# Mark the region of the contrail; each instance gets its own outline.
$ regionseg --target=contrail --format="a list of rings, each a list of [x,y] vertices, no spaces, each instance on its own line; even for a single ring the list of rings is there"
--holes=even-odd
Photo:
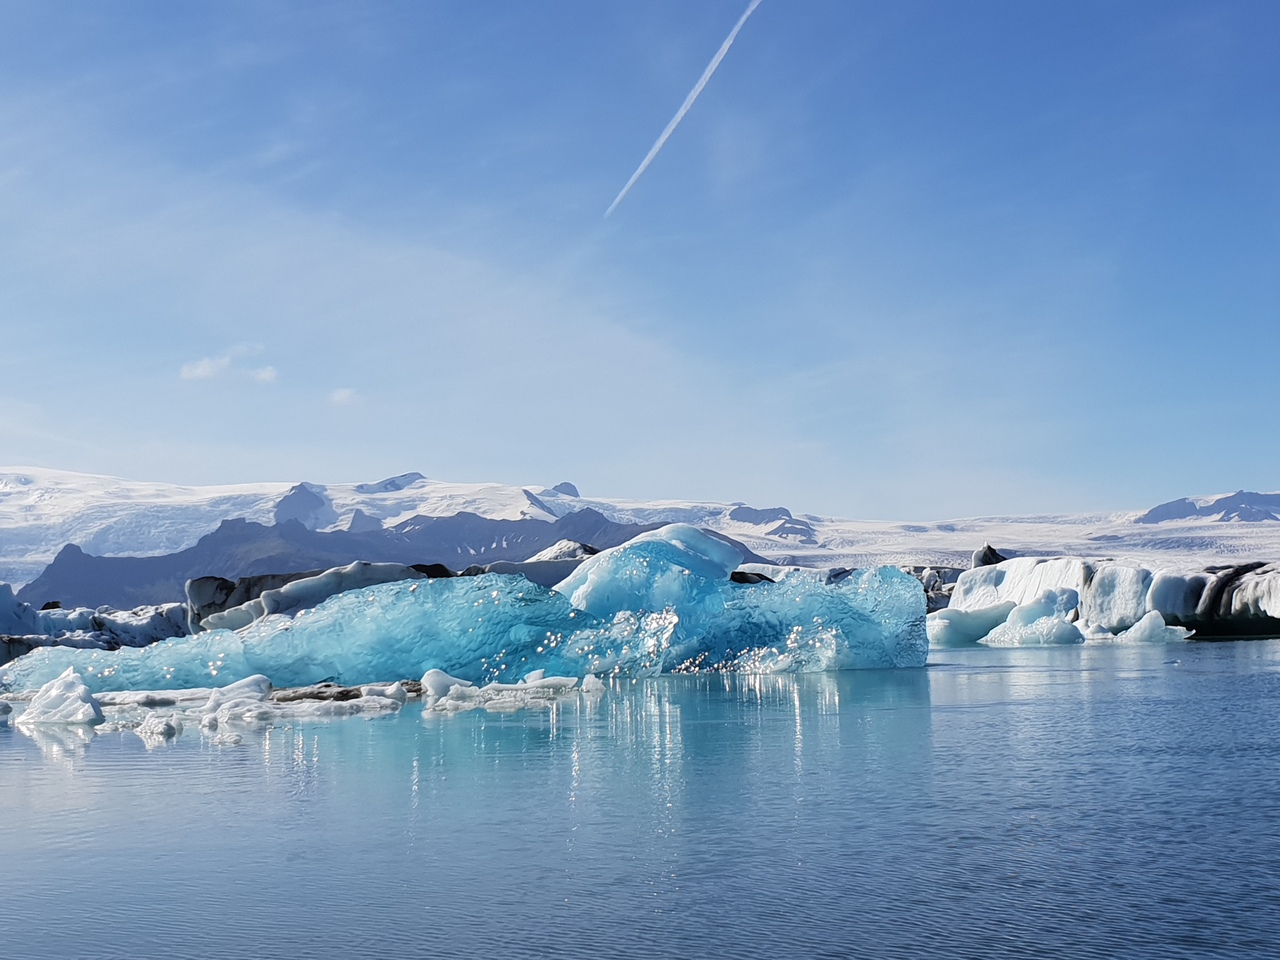
[[[749,17],[762,0],[750,0],[749,4],[679,109],[658,138],[640,165],[605,212],[604,217],[608,218],[654,159],[700,94],[734,42],[738,34]]]

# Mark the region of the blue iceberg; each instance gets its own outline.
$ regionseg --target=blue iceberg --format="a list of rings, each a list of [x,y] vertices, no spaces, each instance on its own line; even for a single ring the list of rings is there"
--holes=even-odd
[[[833,585],[805,574],[793,574],[776,583],[737,584],[728,577],[741,558],[735,547],[692,527],[675,523],[588,559],[553,591],[518,577],[491,574],[463,578],[403,581],[347,591],[293,617],[271,615],[239,631],[215,630],[145,646],[107,652],[43,647],[0,669],[0,685],[31,690],[74,667],[93,692],[221,686],[259,673],[278,686],[302,686],[330,679],[348,685],[417,677],[433,667],[476,683],[517,679],[534,670],[569,676],[606,673],[644,677],[670,671],[717,670],[779,672],[924,665],[928,650],[923,589],[914,578],[891,567],[860,571]]]

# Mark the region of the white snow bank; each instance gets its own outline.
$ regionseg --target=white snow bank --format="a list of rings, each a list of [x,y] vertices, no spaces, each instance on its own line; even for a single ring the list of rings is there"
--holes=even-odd
[[[93,696],[79,674],[69,667],[63,674],[42,686],[16,721],[21,726],[44,724],[96,724],[104,722],[105,718],[100,704]]]
[[[524,561],[525,563],[582,559],[595,554],[597,550],[589,545],[566,539],[562,539],[538,552]]]

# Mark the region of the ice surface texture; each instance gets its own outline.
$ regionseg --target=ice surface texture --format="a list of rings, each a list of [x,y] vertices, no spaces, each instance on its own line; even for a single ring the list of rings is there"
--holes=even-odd
[[[832,586],[813,578],[789,577],[777,584],[736,585],[727,578],[738,557],[734,548],[692,527],[677,523],[590,558],[556,592],[518,578],[496,575],[390,583],[342,593],[295,617],[269,616],[238,632],[215,630],[138,649],[86,651],[53,648],[37,650],[0,669],[0,685],[32,690],[73,665],[93,691],[219,686],[260,673],[279,686],[301,686],[331,679],[348,686],[418,676],[431,667],[476,683],[515,679],[540,668],[551,674],[582,677],[591,672],[649,676],[663,671],[719,668],[768,672],[924,665],[927,652],[924,591],[914,578],[890,567],[861,571]]]
[[[68,667],[65,671],[42,686],[18,720],[19,724],[25,726],[40,724],[65,724],[74,725],[103,723],[104,717],[100,703],[92,696],[88,687],[72,667]]]
[[[8,584],[0,583],[0,634],[20,638],[32,645],[61,644],[71,646],[100,648],[118,645],[144,646],[159,639],[181,635],[187,632],[185,606],[179,603],[140,607],[130,611],[82,608],[37,610],[31,605],[17,599]]]
[[[1255,563],[1235,566],[1190,567],[1184,570],[1148,569],[1130,561],[1093,561],[1077,558],[1045,558],[1025,557],[967,571],[960,576],[951,599],[950,609],[976,610],[1009,600],[1019,604],[1033,601],[1047,589],[1070,588],[1080,594],[1080,619],[1115,633],[1128,629],[1154,609],[1165,619],[1189,622],[1280,620],[1280,564]]]
[[[1084,643],[1085,639],[1078,627],[1067,618],[1076,611],[1079,605],[1079,595],[1075,590],[1068,588],[1046,589],[1038,598],[1013,607],[1005,620],[989,632],[981,641],[984,645],[1000,647],[1064,645]]]

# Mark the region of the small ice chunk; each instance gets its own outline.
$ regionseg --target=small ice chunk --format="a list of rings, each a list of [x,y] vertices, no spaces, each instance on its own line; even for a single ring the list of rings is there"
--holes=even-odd
[[[278,717],[278,713],[268,702],[248,697],[244,697],[222,703],[215,711],[206,713],[200,724],[207,729],[217,729],[230,723],[255,726],[267,726]]]
[[[423,698],[440,698],[448,695],[453,686],[471,687],[473,683],[449,675],[442,670],[433,668],[426,671],[421,680]]]
[[[1181,642],[1188,640],[1194,632],[1185,628],[1168,625],[1159,611],[1153,610],[1146,614],[1131,627],[1114,637],[1114,642],[1123,643],[1158,643]]]
[[[100,704],[91,694],[78,673],[69,666],[60,676],[42,686],[17,721],[18,725],[51,724],[99,724],[105,720]]]
[[[545,675],[545,669],[538,669],[528,672],[523,679],[526,683],[541,680]]]
[[[361,686],[360,690],[363,698],[378,698],[392,700],[402,705],[408,700],[408,694],[404,687],[399,681],[388,684],[369,684]]]
[[[215,713],[225,704],[235,701],[244,700],[265,701],[272,690],[271,680],[261,674],[247,677],[223,687],[214,689],[202,711],[206,714]]]
[[[376,717],[398,712],[405,701],[377,695],[365,695],[358,698],[349,700],[299,701],[289,704],[287,714],[290,719],[329,719],[354,716]]]
[[[177,715],[163,716],[157,713],[149,713],[133,731],[149,746],[175,738],[183,732],[184,727],[182,721]]]
[[[571,694],[575,694],[579,677],[545,676],[527,682],[512,683],[492,682],[481,687],[453,685],[444,696],[426,698],[424,682],[425,715],[433,713],[455,713],[480,708],[497,712],[512,712],[534,706],[549,706]]]
[[[604,694],[606,690],[605,684],[599,677],[594,674],[588,674],[582,681],[580,689],[585,694],[592,696],[599,696]]]

